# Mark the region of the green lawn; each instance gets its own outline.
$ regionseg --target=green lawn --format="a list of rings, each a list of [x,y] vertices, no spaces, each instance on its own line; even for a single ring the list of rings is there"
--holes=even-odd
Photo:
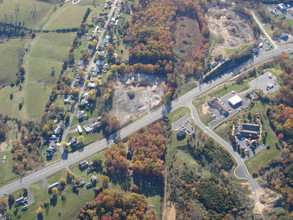
[[[43,34],[36,38],[32,44],[31,50],[29,54],[25,56],[24,63],[27,69],[26,79],[24,83],[24,113],[22,117],[27,120],[38,120],[41,116],[44,110],[45,105],[49,99],[49,96],[51,92],[51,87],[56,83],[56,79],[60,73],[63,62],[67,58],[70,47],[76,33],[57,34],[59,33],[49,33],[47,34]],[[55,75],[51,77],[52,67],[55,71]]]
[[[182,83],[182,85],[180,85],[180,91],[179,96],[182,96],[183,95],[197,86],[197,84],[194,79],[190,79],[189,82],[185,83]]]
[[[9,84],[13,82],[13,83],[17,80],[16,74],[18,71],[18,63],[19,53],[21,49],[24,49],[24,46],[26,42],[26,40],[16,39],[12,39],[7,42],[3,44],[0,44],[0,86],[5,85],[11,85]]]
[[[218,97],[223,96],[231,92],[232,91],[234,91],[238,93],[243,91],[249,88],[250,86],[246,83],[244,82],[240,84],[236,84],[235,82],[231,84],[225,83],[227,84],[221,84],[216,91],[213,92],[209,94],[212,98],[213,96]]]
[[[191,114],[190,110],[186,107],[181,107],[172,112],[167,115],[170,120],[170,123],[172,123],[176,121],[182,117],[186,115],[187,115]]]
[[[225,49],[226,54],[229,55],[231,54],[240,52],[248,48],[249,45],[242,45],[234,49],[227,49],[229,48]]]
[[[215,132],[227,142],[230,143],[229,136],[228,134],[229,124],[228,124],[230,120],[226,121],[217,127],[216,126]],[[233,117],[233,118],[237,118],[237,115],[236,115],[234,116]]]
[[[71,4],[65,4],[63,7],[59,8],[56,12],[50,19],[50,24],[45,28],[48,30],[53,30],[67,28],[67,29],[72,28],[77,28],[79,27],[86,10],[89,7],[83,6],[78,5],[80,4],[75,5]]]
[[[83,133],[82,135],[84,138],[84,145],[88,145],[94,142],[103,138],[104,138],[103,131],[102,133],[101,129],[99,133],[96,133],[98,132],[86,134],[86,133],[83,129]],[[77,137],[81,135],[77,132],[72,132],[74,133],[69,133],[67,137],[68,141],[71,137]]]
[[[256,171],[261,167],[268,163],[271,160],[278,156],[281,152],[281,150],[279,150],[275,147],[278,142],[278,138],[276,136],[274,132],[271,128],[269,124],[269,121],[265,119],[264,115],[265,111],[265,106],[260,103],[261,102],[256,102],[257,104],[251,110],[252,114],[259,112],[260,112],[264,119],[263,128],[267,131],[268,135],[266,141],[267,144],[271,146],[269,150],[265,149],[260,152],[255,156],[245,162],[246,165],[250,173],[252,173]]]
[[[47,20],[53,12],[55,6],[52,4],[46,3],[51,1],[27,0],[4,0],[0,5],[0,21],[2,22],[15,24],[21,22],[21,25],[25,25],[23,26],[34,29],[40,29],[42,25],[46,23]]]
[[[5,152],[0,152],[0,187],[5,185],[6,184],[15,180],[16,178],[17,180],[17,176],[16,174],[12,172],[13,165],[12,154],[10,151],[3,151]],[[3,159],[2,161],[4,155],[6,155],[6,159],[4,164],[3,161]]]
[[[12,89],[9,85],[9,87],[6,87],[0,90],[0,97],[1,103],[0,108],[0,112],[9,116],[10,117],[16,118],[23,114],[23,107],[21,111],[19,109],[19,103],[20,103],[25,99],[23,98],[24,94],[23,91],[19,91],[19,88],[17,87],[12,87]],[[11,101],[10,98],[10,94],[13,94],[13,98]]]

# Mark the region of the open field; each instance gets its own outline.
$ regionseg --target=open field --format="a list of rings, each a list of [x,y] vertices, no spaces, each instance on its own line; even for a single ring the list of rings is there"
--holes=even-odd
[[[1,103],[0,108],[0,112],[9,116],[10,117],[18,118],[22,113],[23,115],[23,108],[20,112],[19,107],[19,103],[23,102],[23,91],[19,91],[19,88],[17,87],[6,87],[0,90],[0,97]],[[11,101],[10,98],[10,94],[13,94],[13,98]]]
[[[26,40],[17,39],[13,39],[6,42],[4,44],[0,44],[0,86],[4,85],[8,85],[13,82],[13,83],[17,80],[16,74],[18,71],[18,62],[19,52],[23,49],[26,42]]]
[[[76,34],[77,33],[67,33],[63,34],[53,33],[48,33],[46,34],[41,34],[31,41],[29,45],[30,51],[24,56],[24,65],[26,69],[25,81],[22,91],[17,91],[17,88],[7,88],[0,90],[0,94],[1,100],[7,105],[2,105],[0,108],[1,113],[7,114],[11,117],[20,117],[26,120],[31,120],[35,121],[39,119],[42,113],[50,95],[52,85],[56,84],[56,79],[60,73],[63,61],[67,59],[69,48]],[[14,57],[10,59],[11,65],[9,64],[10,70],[14,71],[14,68],[17,69],[17,57],[15,54],[9,55]],[[24,104],[23,108],[19,112],[18,106],[20,102]],[[14,96],[14,98],[11,102],[10,97],[11,92]],[[55,74],[52,76],[52,71],[54,67]],[[15,41],[20,44],[20,39]],[[6,44],[2,45],[6,47]],[[15,52],[12,49],[11,52]]]
[[[0,171],[1,175],[0,186],[1,186],[10,182],[11,182],[17,178],[16,174],[12,172],[13,163],[12,156],[11,152],[9,151],[3,151],[5,152],[0,152]],[[4,155],[6,155],[6,159],[4,163],[3,160],[2,161]]]
[[[49,30],[53,30],[67,28],[67,29],[72,28],[77,28],[79,27],[86,10],[89,7],[84,6],[69,4],[65,4],[64,6],[58,9],[56,13],[51,16],[50,20],[50,24],[47,25],[46,29]]]
[[[44,1],[32,0],[4,0],[0,5],[0,21],[5,23],[18,24],[20,23],[26,27],[34,29],[40,29],[45,24],[47,20],[53,12],[55,5],[48,3]]]
[[[70,45],[73,40],[75,33],[58,34],[59,33],[48,33],[40,36],[32,47],[30,52],[25,58],[24,63],[27,69],[26,79],[24,85],[24,113],[22,117],[27,120],[38,120],[41,116],[50,94],[52,85],[54,85],[56,79],[60,73],[63,62],[67,57]],[[55,75],[51,77],[51,74],[53,67],[55,71]]]

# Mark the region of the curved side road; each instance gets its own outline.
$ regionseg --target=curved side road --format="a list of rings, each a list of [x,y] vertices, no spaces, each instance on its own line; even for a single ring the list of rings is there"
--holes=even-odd
[[[16,191],[22,188],[26,188],[30,185],[74,164],[75,163],[88,157],[95,153],[110,147],[113,143],[113,139],[102,139],[91,144],[83,148],[81,152],[77,151],[69,154],[66,160],[61,160],[55,163],[41,169],[9,184],[0,188],[0,198],[8,194]],[[117,132],[117,136],[122,139],[133,133],[139,129],[152,123],[159,119],[166,114],[178,108],[186,106],[191,103],[194,98],[218,85],[223,82],[228,81],[232,77],[232,73],[228,73],[210,83],[204,83],[188,92],[172,102],[169,106],[165,107],[166,106],[161,107],[138,120],[121,129]],[[264,53],[251,62],[253,66],[280,54],[288,50],[293,49],[293,45],[289,45]],[[237,159],[239,166],[235,173],[238,177],[246,178],[255,190],[259,187],[250,176],[246,169],[245,165],[239,156],[239,160]],[[204,126],[200,126],[210,133],[212,137],[219,140],[219,143],[226,147],[228,150],[232,147],[223,140],[218,137],[215,133]],[[196,114],[192,115],[196,118]],[[201,123],[199,121],[197,119],[197,123]]]
[[[188,106],[191,112],[193,118],[196,124],[207,134],[228,150],[235,160],[239,166],[235,169],[234,173],[238,178],[247,180],[251,186],[254,192],[261,188],[257,182],[252,178],[248,171],[244,162],[236,151],[235,152],[230,144],[229,144],[208,127],[202,123],[195,108],[193,104],[188,104]]]

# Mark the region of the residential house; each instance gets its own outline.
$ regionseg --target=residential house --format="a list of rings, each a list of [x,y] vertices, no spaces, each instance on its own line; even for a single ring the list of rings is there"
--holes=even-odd
[[[60,183],[58,182],[56,182],[48,186],[48,190],[50,193],[52,189],[56,187],[57,189],[60,185]]]
[[[84,160],[85,161],[80,162],[79,166],[80,170],[84,170],[88,168],[89,166],[89,165],[88,161]]]

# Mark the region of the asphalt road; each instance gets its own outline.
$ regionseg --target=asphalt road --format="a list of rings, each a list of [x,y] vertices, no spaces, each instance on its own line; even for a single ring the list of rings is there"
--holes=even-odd
[[[261,188],[256,181],[252,178],[247,169],[244,162],[236,151],[235,152],[230,144],[229,144],[208,127],[202,123],[194,106],[190,103],[188,106],[191,111],[192,115],[193,118],[195,122],[204,132],[210,136],[220,144],[226,148],[228,150],[235,160],[239,166],[235,169],[234,173],[238,178],[245,179],[248,181],[252,188],[254,192]]]
[[[254,19],[260,28],[262,32],[270,42],[270,44],[271,42],[273,46],[276,50],[278,48],[278,44],[277,46],[276,44],[273,40],[267,33],[263,25],[259,20],[255,14],[255,13],[251,11],[251,13]]]
[[[108,18],[104,26],[102,31],[100,33],[96,47],[97,48],[99,48],[103,42],[105,33],[113,15],[114,10],[117,4],[117,1],[119,0],[114,0],[114,1],[110,10],[108,14]],[[87,66],[87,70],[86,68],[84,79],[87,79],[88,75],[88,74],[95,65],[94,59],[95,61],[96,53],[92,58]],[[77,109],[79,102],[76,102],[75,106],[74,107],[74,111],[71,113],[69,122],[70,126],[73,120],[75,118],[73,117],[77,114],[78,108]],[[69,126],[69,127],[63,132],[62,141],[65,141],[66,138],[68,133],[69,133],[72,128],[72,127]],[[78,100],[82,99],[81,98],[82,93],[83,94],[86,87],[87,86],[85,82],[81,89],[79,93]],[[60,149],[60,154],[64,153],[63,152],[63,148],[61,144]]]
[[[99,140],[87,146],[81,151],[70,153],[66,159],[57,162],[41,169],[9,184],[0,188],[0,198],[7,194],[14,192],[22,188],[25,188],[34,183],[61,170],[86,158],[95,153],[110,147],[113,143],[113,134],[112,138]],[[228,73],[208,84],[205,83],[193,89],[174,101],[169,105],[161,107],[123,128],[117,132],[116,136],[122,139],[133,133],[139,129],[152,123],[159,119],[166,114],[181,107],[190,106],[193,99],[203,93],[209,90],[223,82],[228,80],[232,77],[232,73]],[[239,165],[235,172],[235,175],[241,178],[246,178],[252,187],[254,191],[260,187],[249,174],[242,160],[233,150],[229,144],[228,144],[211,130],[201,123],[198,119],[197,113],[193,111],[193,117],[202,129],[204,130],[226,148],[233,156]],[[277,48],[261,55],[252,61],[252,64],[257,64],[289,50],[293,50],[293,44],[285,46],[280,46]]]

